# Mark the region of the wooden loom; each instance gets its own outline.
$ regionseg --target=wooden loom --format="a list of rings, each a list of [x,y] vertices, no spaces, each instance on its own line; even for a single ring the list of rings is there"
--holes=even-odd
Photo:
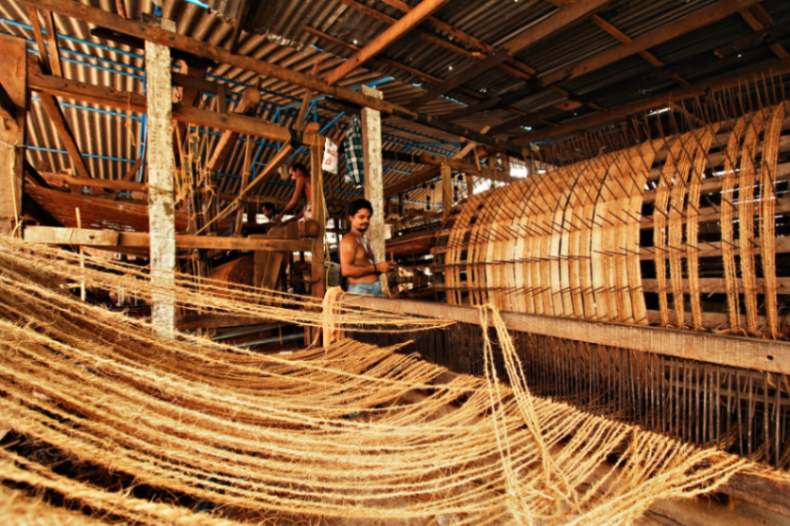
[[[482,357],[458,349],[478,349],[482,338],[475,309],[463,306],[493,303],[506,312],[531,389],[536,393],[557,398],[699,444],[713,445],[786,469],[790,466],[790,350],[786,318],[789,278],[787,256],[790,246],[787,228],[790,139],[784,134],[790,125],[785,102],[743,116],[572,164],[475,196],[461,204],[432,240],[435,268],[442,272],[447,305],[354,298],[353,303],[382,309],[456,319],[460,326],[416,336],[406,348],[460,372],[481,373]],[[380,345],[398,337],[375,337]]]

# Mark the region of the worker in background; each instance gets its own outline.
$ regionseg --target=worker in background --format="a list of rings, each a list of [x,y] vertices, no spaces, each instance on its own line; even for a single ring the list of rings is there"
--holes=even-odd
[[[265,217],[267,222],[271,222],[275,219],[276,215],[276,208],[274,204],[270,202],[264,202],[261,206],[261,214]]]
[[[341,276],[347,279],[348,283],[347,292],[355,294],[378,296],[384,296],[379,275],[391,271],[395,266],[394,262],[387,261],[375,262],[373,251],[368,240],[365,236],[373,211],[371,203],[364,199],[357,199],[349,205],[348,216],[350,223],[350,230],[342,239],[340,245],[340,254]]]
[[[283,216],[289,212],[294,211],[294,219],[312,219],[312,213],[311,206],[312,200],[310,178],[309,173],[304,165],[300,163],[293,163],[288,170],[291,179],[295,184],[294,191],[290,199],[281,212],[275,217],[275,221],[281,221]],[[301,197],[304,196],[306,203],[304,208],[299,211],[298,207]]]

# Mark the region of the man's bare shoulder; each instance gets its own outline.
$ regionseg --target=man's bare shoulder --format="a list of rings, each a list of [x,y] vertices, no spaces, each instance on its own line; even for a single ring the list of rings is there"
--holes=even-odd
[[[341,246],[354,245],[357,243],[357,237],[354,233],[350,232],[342,236],[340,243],[341,243]]]

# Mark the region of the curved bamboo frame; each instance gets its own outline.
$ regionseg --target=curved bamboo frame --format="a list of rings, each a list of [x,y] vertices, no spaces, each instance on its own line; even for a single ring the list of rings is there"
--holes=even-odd
[[[727,122],[714,124],[558,168],[476,196],[463,203],[450,228],[444,258],[447,301],[452,304],[478,304],[489,302],[504,310],[600,321],[680,327],[698,330],[720,329],[776,338],[781,336],[776,275],[776,202],[777,164],[786,111],[785,102]],[[715,305],[704,300],[701,277],[710,277],[710,267],[717,268],[724,283],[725,322],[715,315]],[[644,274],[655,271],[655,284],[646,292]],[[710,231],[720,231],[720,236],[712,241]]]

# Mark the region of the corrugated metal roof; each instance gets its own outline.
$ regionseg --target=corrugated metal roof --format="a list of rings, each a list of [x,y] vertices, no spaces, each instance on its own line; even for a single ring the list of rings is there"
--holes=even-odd
[[[310,27],[355,46],[365,45],[388,26],[387,17],[397,19],[403,13],[380,0],[274,0],[258,3],[243,21],[260,33],[242,33],[236,52],[307,73],[317,64],[318,75],[325,74],[351,54],[348,48],[323,39],[305,30]],[[427,86],[424,76],[445,79],[478,59],[472,58],[478,49],[424,22],[419,28],[386,49],[379,58],[390,59],[423,73],[418,74],[391,65],[361,68],[340,82],[347,87],[395,76],[379,86],[387,100],[406,105],[419,98]],[[93,177],[120,178],[126,175],[140,153],[143,116],[72,101],[60,101]],[[123,90],[141,92],[144,73],[141,51],[93,37],[85,23],[56,15],[66,77]],[[549,0],[458,0],[446,2],[433,16],[493,48],[559,9]],[[561,85],[608,108],[676,85],[661,78],[656,69],[636,55]],[[523,68],[535,68],[541,75],[568,66],[621,44],[589,19],[584,19],[518,53],[515,58]],[[721,72],[724,63],[712,57],[711,50],[751,31],[736,15],[717,23],[650,50],[670,67],[700,60],[687,79],[693,81]],[[598,14],[632,39],[690,14],[716,0],[612,0]],[[211,70],[213,80],[227,84],[238,92],[245,85],[259,84],[265,94],[260,116],[287,126],[293,123],[303,92],[303,88],[220,64]],[[437,115],[451,113],[499,93],[523,87],[523,79],[495,67],[448,94],[425,105],[420,111]],[[176,22],[177,31],[219,46],[228,46],[234,30],[225,20],[196,5],[179,0],[165,0],[162,14]],[[457,137],[389,117],[384,126],[386,148],[399,151],[427,150],[452,152],[459,146]],[[37,100],[33,99],[29,120],[30,157],[34,164],[54,170],[65,170],[71,164]],[[560,103],[564,97],[553,91],[538,91],[506,109],[499,108],[460,117],[457,122],[475,130]],[[26,11],[16,0],[0,0],[0,31],[27,39],[35,49]],[[245,141],[239,140],[221,168],[223,189],[230,191],[238,187]],[[790,19],[790,1],[768,0],[762,3],[778,25]],[[258,189],[261,194],[284,197],[290,192],[290,184],[273,178]],[[392,183],[420,166],[386,162],[386,181]],[[154,10],[151,0],[126,0],[125,5],[131,19]],[[337,116],[340,109],[320,100],[312,117],[325,124]],[[256,141],[256,168],[262,167],[278,147],[265,141]],[[770,56],[766,46],[744,54],[744,60],[759,61]],[[342,196],[356,192],[335,178],[328,182]],[[116,3],[110,0],[83,0],[92,5],[114,12]],[[338,141],[347,121],[342,117],[328,133]],[[571,118],[573,112],[557,111],[556,119]],[[546,122],[528,123],[538,128]]]

